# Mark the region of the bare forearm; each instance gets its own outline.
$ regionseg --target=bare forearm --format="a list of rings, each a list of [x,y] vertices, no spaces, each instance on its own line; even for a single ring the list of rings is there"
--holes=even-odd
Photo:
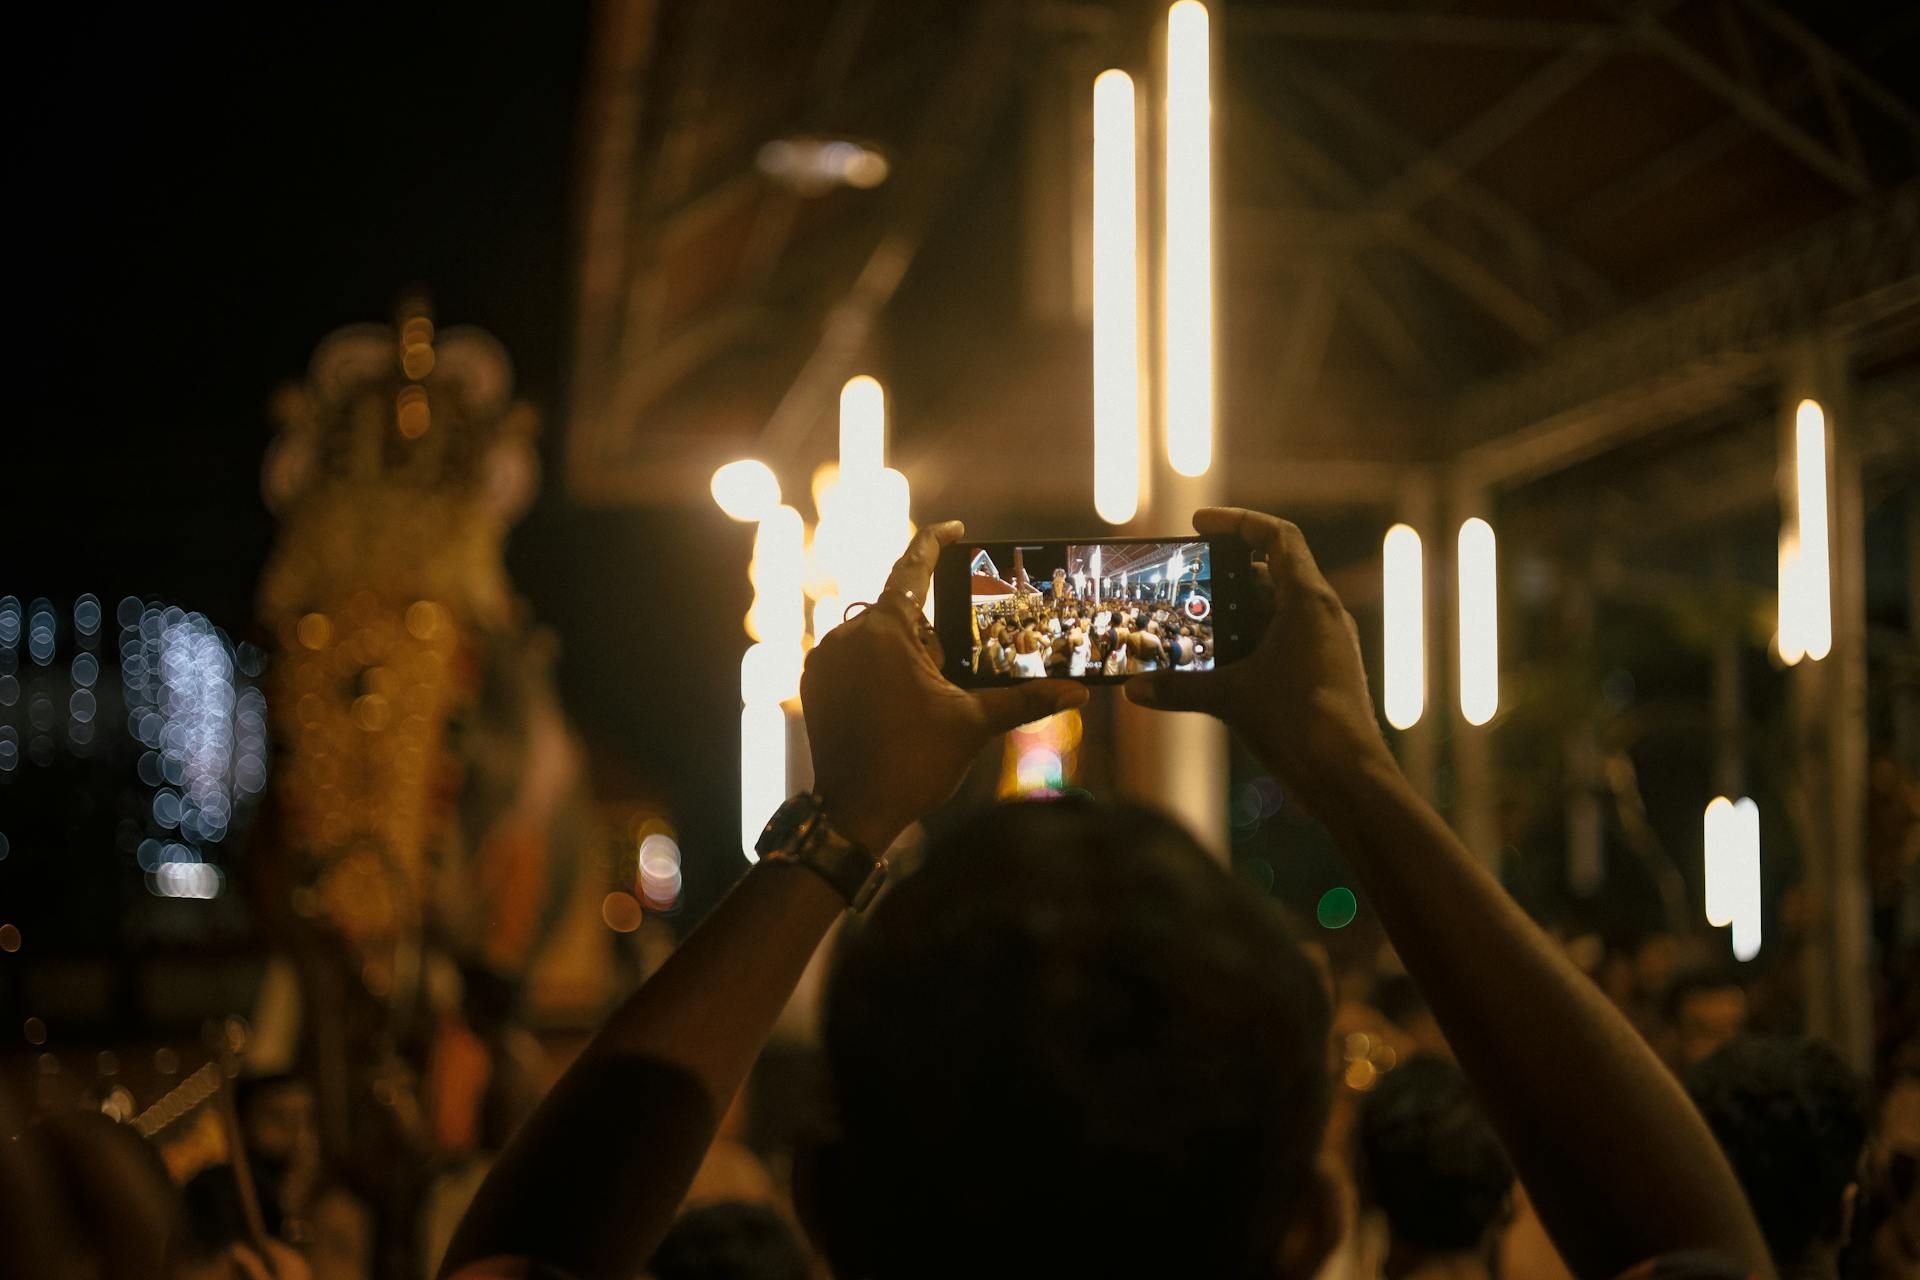
[[[1361,752],[1362,765],[1337,784],[1322,807],[1391,938],[1472,1080],[1557,1246],[1580,1275],[1610,1276],[1650,1256],[1683,1249],[1715,1249],[1765,1273],[1767,1252],[1736,1181],[1710,1134],[1676,1081],[1629,1024],[1514,902],[1381,752]]]
[[[644,986],[621,1006],[502,1154],[459,1226],[442,1273],[482,1258],[504,1254],[537,1258],[584,1277],[638,1274],[664,1236],[731,1099],[743,1082],[805,967],[845,904],[825,881],[802,866],[767,864],[753,870]]]

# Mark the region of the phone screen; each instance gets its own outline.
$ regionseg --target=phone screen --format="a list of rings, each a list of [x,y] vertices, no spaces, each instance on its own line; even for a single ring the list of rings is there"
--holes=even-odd
[[[936,575],[936,613],[948,674],[962,685],[999,684],[1048,676],[1105,683],[1156,671],[1199,672],[1236,658],[1247,648],[1254,632],[1247,594],[1247,548],[1239,540],[1189,537],[1060,541],[965,541],[946,548]]]

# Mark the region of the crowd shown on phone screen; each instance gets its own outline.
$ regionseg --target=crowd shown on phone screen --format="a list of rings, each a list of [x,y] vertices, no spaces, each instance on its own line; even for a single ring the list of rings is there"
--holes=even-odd
[[[974,602],[978,639],[974,662],[975,675],[1024,678],[1140,675],[1164,670],[1205,671],[1215,667],[1213,628],[1208,624],[1185,618],[1168,605],[1116,599],[1097,600],[1057,599],[1039,594]]]

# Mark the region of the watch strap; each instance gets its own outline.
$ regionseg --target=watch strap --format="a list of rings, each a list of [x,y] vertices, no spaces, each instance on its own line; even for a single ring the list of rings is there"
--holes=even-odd
[[[887,873],[885,859],[872,854],[862,845],[841,834],[831,822],[823,800],[813,793],[804,793],[788,800],[774,813],[756,844],[756,852],[765,861],[792,862],[804,866],[827,881],[853,910],[863,909],[877,893]]]

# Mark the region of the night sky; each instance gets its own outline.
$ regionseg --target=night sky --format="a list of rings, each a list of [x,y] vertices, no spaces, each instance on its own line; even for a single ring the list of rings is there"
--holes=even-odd
[[[477,323],[501,339],[516,362],[520,393],[542,409],[547,473],[540,502],[511,535],[509,571],[537,617],[560,636],[562,698],[598,754],[666,800],[691,845],[711,848],[705,876],[691,846],[687,896],[696,908],[738,871],[732,747],[736,693],[715,680],[689,680],[633,588],[644,567],[744,562],[747,534],[717,516],[581,510],[564,503],[558,480],[572,316],[577,98],[589,36],[587,4],[270,6],[242,11],[162,5],[62,16],[35,47],[14,47],[25,121],[15,132],[26,175],[9,201],[31,224],[12,238],[30,354],[18,366],[32,407],[4,466],[8,537],[0,549],[0,593],[66,603],[87,590],[110,602],[132,593],[201,610],[237,637],[249,632],[254,585],[274,531],[257,486],[272,389],[302,373],[317,340],[342,323],[388,319],[402,289],[425,286],[442,324]],[[716,587],[704,610],[736,621],[747,603],[744,576]]]

